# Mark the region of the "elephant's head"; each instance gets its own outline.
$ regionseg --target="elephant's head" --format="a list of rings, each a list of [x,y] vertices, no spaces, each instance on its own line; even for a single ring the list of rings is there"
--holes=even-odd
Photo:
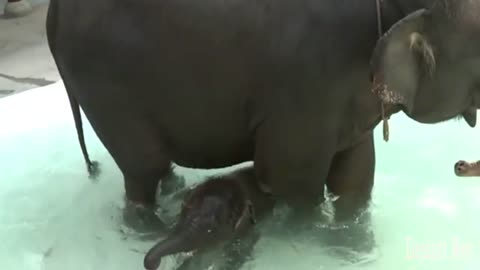
[[[172,234],[149,250],[144,259],[144,265],[146,269],[151,270],[157,269],[161,262],[163,256],[184,252],[195,251],[209,248],[218,244],[222,244],[233,236],[239,231],[244,229],[253,222],[253,209],[249,201],[245,190],[235,182],[220,178],[218,179],[208,180],[190,191],[185,200],[181,211],[179,220],[174,229]]]
[[[372,56],[371,63],[375,91],[381,99],[384,105],[391,108],[396,107],[402,110],[411,118],[422,123],[435,123],[462,116],[471,127],[476,126],[476,113],[480,103],[480,15],[480,0],[436,0],[431,7],[413,12],[392,26],[377,43]]]

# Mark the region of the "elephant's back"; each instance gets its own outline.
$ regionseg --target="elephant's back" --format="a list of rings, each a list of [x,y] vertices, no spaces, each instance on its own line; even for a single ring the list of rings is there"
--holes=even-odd
[[[255,128],[268,113],[287,115],[301,103],[321,108],[323,104],[329,105],[331,98],[324,100],[318,86],[327,85],[321,80],[329,80],[328,75],[341,73],[346,56],[335,50],[332,44],[326,43],[319,31],[336,22],[332,19],[311,18],[323,12],[326,8],[316,14],[309,9],[307,0],[291,1],[246,1],[242,0],[222,1],[165,0],[159,1],[109,0],[101,1],[87,0],[81,1],[66,0],[58,2],[60,6],[55,39],[55,54],[64,79],[69,83],[83,108],[88,111],[90,105],[104,105],[108,111],[108,102],[98,102],[93,100],[104,100],[119,104],[155,125],[166,141],[175,160],[188,165],[217,164],[252,159]],[[334,45],[354,46],[342,41],[349,33],[339,32],[333,40],[340,41]]]

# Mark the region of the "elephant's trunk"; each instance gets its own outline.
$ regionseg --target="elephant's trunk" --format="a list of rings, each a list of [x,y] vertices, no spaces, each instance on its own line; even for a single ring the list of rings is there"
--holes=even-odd
[[[144,258],[144,265],[145,269],[150,270],[156,270],[160,265],[162,257],[182,252],[186,252],[190,251],[194,249],[194,247],[190,245],[189,237],[189,233],[186,232],[171,236],[166,239],[158,243],[148,251]]]

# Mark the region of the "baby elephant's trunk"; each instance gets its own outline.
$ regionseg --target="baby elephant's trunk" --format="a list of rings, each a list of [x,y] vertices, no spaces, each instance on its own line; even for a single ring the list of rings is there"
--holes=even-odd
[[[158,243],[150,249],[144,258],[144,265],[145,269],[150,270],[156,270],[160,265],[162,257],[182,252],[187,252],[195,249],[189,245],[189,240],[188,233],[183,233],[170,236],[166,239]]]

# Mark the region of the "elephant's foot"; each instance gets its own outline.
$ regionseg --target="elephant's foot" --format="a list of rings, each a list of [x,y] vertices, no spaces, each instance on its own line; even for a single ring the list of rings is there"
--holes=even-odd
[[[375,241],[374,234],[370,226],[370,213],[365,212],[354,221],[346,222],[338,222],[329,228],[325,239],[327,246],[332,247],[335,255],[351,263],[355,263],[362,260],[362,255],[371,253],[375,246]]]
[[[361,226],[354,225],[343,228],[330,229],[329,233],[326,235],[325,244],[329,247],[331,254],[349,263],[357,263],[365,260],[365,257],[371,257],[369,256],[364,256],[372,253],[375,247],[375,241],[373,232]]]
[[[181,193],[185,186],[185,178],[176,176],[171,170],[159,183],[158,177],[128,178],[125,179],[126,196],[126,204],[123,213],[123,219],[126,226],[139,233],[146,234],[164,232],[168,230],[169,226],[173,224],[178,213],[178,209],[184,197],[176,195]],[[157,197],[157,187],[160,188],[160,192],[159,197]]]
[[[301,209],[303,210],[298,210],[291,212],[288,216],[285,224],[288,228],[297,230],[310,227],[310,224],[312,224],[315,215],[313,210],[307,210]]]
[[[165,225],[156,214],[156,196],[159,178],[153,174],[151,176],[137,177],[125,177],[125,188],[126,194],[125,201],[125,207],[123,210],[123,219],[126,226],[138,233],[150,233],[165,230]]]
[[[30,14],[32,10],[32,6],[28,0],[8,0],[8,1],[5,6],[4,11],[4,15],[9,18],[20,17]]]
[[[332,202],[335,210],[335,218],[336,222],[343,223],[355,223],[364,218],[369,209],[371,196],[369,192],[354,194],[345,194],[336,200]]]
[[[316,207],[312,205],[307,206],[309,207],[293,208],[289,208],[288,215],[287,213],[286,219],[282,226],[286,229],[293,232],[298,231],[302,231],[311,229],[312,224],[314,224],[317,220],[318,222],[320,205]]]
[[[126,204],[123,210],[123,220],[125,225],[129,228],[138,233],[145,235],[156,235],[160,234],[164,235],[168,230],[166,225],[156,214],[156,210],[154,206],[147,206],[142,204],[134,203],[130,201],[126,200]]]
[[[323,190],[317,193],[322,194],[322,195],[319,195],[310,191],[307,194],[306,192],[300,195],[296,194],[288,194],[284,196],[285,202],[289,207],[291,211],[289,216],[292,223],[292,225],[299,224],[303,224],[310,223],[314,219],[316,214],[319,207],[324,203],[325,199],[323,195]]]
[[[370,196],[368,192],[365,194],[349,194],[341,196],[333,202],[335,212],[334,217],[334,225],[329,227],[329,231],[326,236],[326,241],[328,246],[334,247],[334,253],[343,259],[353,263],[362,259],[361,255],[371,253],[375,246],[375,242],[374,235],[371,229],[371,213],[369,212]]]
[[[480,161],[470,163],[462,160],[461,160],[454,164],[454,171],[457,176],[462,177],[476,176],[480,176]]]

